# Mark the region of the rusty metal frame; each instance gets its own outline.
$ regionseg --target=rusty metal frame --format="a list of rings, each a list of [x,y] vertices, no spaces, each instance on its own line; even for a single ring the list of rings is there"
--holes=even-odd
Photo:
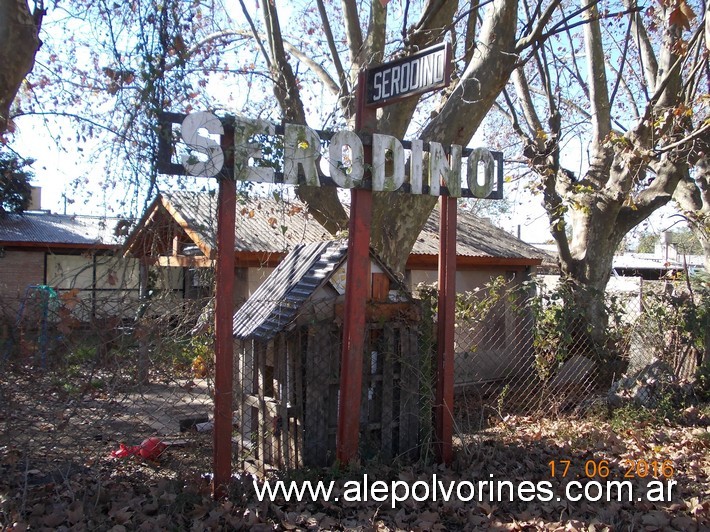
[[[370,239],[370,226],[372,214],[372,191],[364,189],[352,189],[349,228],[345,295],[344,321],[340,373],[340,395],[338,409],[338,422],[336,442],[336,457],[339,463],[345,464],[354,460],[358,455],[364,343],[366,301],[368,294],[370,267],[369,245]],[[357,92],[356,131],[373,133],[376,125],[376,113],[374,109],[366,108],[364,104],[364,83],[366,72],[360,72]],[[371,164],[372,151],[366,147],[364,153],[365,165]]]
[[[435,422],[435,436],[437,457],[440,462],[450,464],[453,457],[453,417],[454,395],[454,335],[456,291],[455,283],[456,277],[456,243],[457,203],[456,198],[440,197],[440,229],[438,283],[439,287],[438,304],[437,338],[436,393],[434,418]]]

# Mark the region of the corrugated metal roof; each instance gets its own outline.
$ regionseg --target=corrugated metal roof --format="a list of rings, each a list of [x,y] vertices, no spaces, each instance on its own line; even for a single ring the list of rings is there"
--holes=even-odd
[[[486,219],[480,218],[463,209],[457,209],[457,256],[482,257],[533,259],[541,259],[545,258],[545,253],[510,234],[504,230],[495,226]],[[434,209],[431,214],[413,248],[412,254],[439,255],[439,209]]]
[[[250,337],[263,341],[269,341],[292,322],[301,306],[315,291],[327,281],[329,277],[345,260],[347,252],[347,241],[328,241],[296,246],[235,314],[233,318],[233,335],[242,339]]]
[[[236,234],[236,247],[237,251],[282,252],[300,243],[316,242],[331,238],[330,234],[313,218],[307,212],[305,205],[297,200],[279,201],[272,198],[256,198],[248,200],[240,200],[237,211]],[[458,209],[457,252],[458,256],[527,259],[536,260],[545,258],[545,253],[501,229],[463,209]],[[213,248],[216,223],[217,196],[205,193],[185,192],[162,193],[165,202],[179,212],[190,226],[202,235],[203,241]],[[411,251],[413,255],[439,255],[439,211],[435,208]]]
[[[323,241],[333,237],[319,223],[308,214],[304,204],[297,201],[283,201],[272,198],[252,198],[248,199],[238,198],[236,225],[236,240],[235,247],[237,251],[283,252],[293,248],[297,244]],[[168,207],[175,209],[190,227],[201,235],[202,241],[214,250],[215,244],[217,213],[217,198],[215,194],[187,192],[160,193]]]
[[[120,219],[100,217],[72,215],[62,215],[46,212],[28,212],[21,214],[8,214],[0,219],[0,244],[48,244],[75,245],[79,247],[88,247],[97,245],[119,245],[123,237],[117,237],[113,232]]]

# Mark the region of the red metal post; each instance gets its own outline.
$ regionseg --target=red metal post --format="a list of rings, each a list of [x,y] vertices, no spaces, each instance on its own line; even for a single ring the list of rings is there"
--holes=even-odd
[[[437,336],[437,378],[435,416],[435,425],[438,460],[449,465],[453,457],[453,414],[454,392],[454,333],[456,292],[455,288],[456,256],[457,199],[443,195],[440,199],[441,210],[440,215],[440,244],[438,282],[439,286]]]
[[[215,304],[215,396],[214,405],[213,498],[226,497],[231,477],[232,434],[233,352],[233,314],[234,310],[233,299],[235,256],[236,184],[232,178],[220,177],[218,195],[217,226],[216,285]]]
[[[372,212],[372,191],[363,189],[352,189],[350,214],[344,312],[344,320],[340,376],[340,389],[337,436],[336,441],[336,459],[343,464],[350,462],[357,456],[359,440],[366,303],[370,281],[369,276],[369,255],[370,227]],[[365,72],[360,72],[357,92],[356,131],[374,133],[376,121],[376,111],[365,106],[366,79]],[[365,147],[364,156],[366,165],[371,163],[371,147]]]

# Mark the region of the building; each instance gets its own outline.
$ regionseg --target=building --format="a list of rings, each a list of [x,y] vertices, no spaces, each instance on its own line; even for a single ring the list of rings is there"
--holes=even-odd
[[[126,300],[136,301],[138,291],[138,271],[135,260],[115,256],[121,246],[129,222],[115,218],[56,214],[46,211],[29,211],[22,214],[8,214],[0,219],[0,315],[6,320],[16,320],[23,303],[37,287],[49,287],[61,298],[71,299],[74,317],[85,321],[123,312]]]
[[[152,203],[127,239],[124,249],[125,255],[142,258],[153,265],[170,270],[170,286],[188,299],[204,292],[203,288],[212,284],[206,271],[214,265],[217,203],[215,195],[207,193],[174,192],[160,194]],[[235,257],[235,306],[246,300],[295,245],[332,239],[331,235],[308,213],[305,205],[297,201],[284,201],[271,198],[239,199],[237,210]],[[545,254],[486,221],[460,209],[458,214],[456,288],[460,293],[480,287],[494,277],[502,275],[509,279],[526,280],[535,267],[541,263]],[[433,283],[437,278],[439,247],[439,216],[435,208],[415,244],[406,265],[405,280],[410,290],[422,282]]]

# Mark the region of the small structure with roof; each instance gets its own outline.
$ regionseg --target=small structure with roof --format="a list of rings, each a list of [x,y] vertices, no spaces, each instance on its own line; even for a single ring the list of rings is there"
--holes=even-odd
[[[326,241],[296,246],[234,315],[235,357],[235,380],[234,409],[241,438],[241,454],[244,466],[258,469],[331,465],[334,459],[337,424],[344,284],[347,265],[347,241]],[[423,327],[419,306],[400,285],[396,276],[371,252],[371,279],[367,309],[367,328],[362,387],[360,452],[362,457],[375,456],[384,459],[417,454],[420,432],[420,401],[424,358],[419,349],[419,334]]]
[[[74,316],[84,322],[99,316],[114,315],[126,309],[117,307],[117,301],[137,300],[138,290],[138,268],[134,259],[125,259],[115,256],[130,225],[129,221],[116,218],[57,214],[46,211],[31,211],[21,214],[7,214],[0,219],[0,271],[4,272],[0,280],[0,315],[13,319],[19,311],[29,288],[37,286],[50,286],[61,296],[66,296],[76,301]]]
[[[99,330],[106,330],[118,326],[123,319],[135,317],[138,299],[139,270],[135,259],[115,256],[131,223],[126,219],[60,214],[39,210],[30,210],[20,214],[7,212],[0,218],[0,340],[5,356],[16,349],[25,358],[33,355],[44,364],[57,339],[84,327],[89,323],[100,324]],[[29,208],[38,209],[38,202]]]

